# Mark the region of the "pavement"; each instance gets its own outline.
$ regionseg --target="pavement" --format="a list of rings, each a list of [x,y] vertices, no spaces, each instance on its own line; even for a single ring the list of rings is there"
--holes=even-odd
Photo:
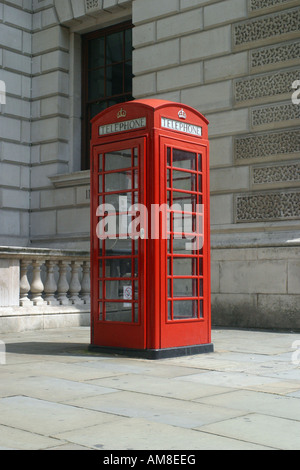
[[[300,450],[300,334],[290,333],[221,329],[214,329],[211,336],[216,352],[156,361],[98,354],[88,351],[89,339],[89,327],[4,334],[0,334],[0,450],[7,450],[149,450]]]

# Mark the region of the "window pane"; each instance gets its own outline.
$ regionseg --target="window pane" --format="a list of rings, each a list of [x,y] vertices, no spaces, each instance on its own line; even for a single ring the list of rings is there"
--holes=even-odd
[[[197,259],[195,258],[173,258],[173,275],[176,276],[193,276],[197,275]]]
[[[198,287],[197,289],[198,280],[196,279],[174,279],[173,282],[173,296],[176,297],[197,297],[198,295]]]
[[[198,301],[196,300],[186,300],[182,301],[174,301],[173,304],[173,310],[174,320],[185,319],[197,318],[198,316]]]
[[[90,40],[88,46],[88,65],[89,69],[92,69],[104,66],[104,44],[105,40],[104,37],[103,37],[92,40]]]
[[[112,96],[120,94],[124,93],[123,92],[123,63],[115,65],[106,68],[106,96]]]
[[[117,322],[122,322],[131,323],[132,321],[132,306],[128,304],[117,302],[119,303],[108,302],[110,303],[105,303],[106,311],[106,321]]]
[[[110,192],[114,191],[131,189],[132,187],[132,172],[130,171],[122,171],[124,172],[120,172],[108,174],[105,175],[105,192]]]
[[[131,92],[132,88],[132,81],[133,77],[132,68],[132,62],[128,62],[126,63],[125,64],[125,73],[124,88],[124,92]]]
[[[173,167],[175,167],[185,169],[196,170],[196,154],[194,153],[189,152],[177,149],[173,149]]]
[[[123,300],[131,301],[132,299],[132,284],[131,280],[125,280],[123,281],[107,281],[105,282],[106,288],[106,299],[121,300],[125,299]]]
[[[132,29],[127,29],[125,32],[125,60],[131,59],[132,55]]]
[[[173,243],[173,253],[176,254],[183,254],[181,255],[188,254],[193,254],[192,247],[189,240],[185,239],[186,238],[178,239],[174,238]]]
[[[118,193],[114,194],[107,194],[105,197],[105,204],[109,204],[113,206],[115,213],[121,212],[128,211],[134,202],[132,200],[132,193]]]
[[[107,153],[105,156],[105,171],[111,171],[126,168],[131,168],[132,164],[131,155],[131,149],[127,149],[129,150],[115,151],[117,152]]]
[[[184,193],[173,191],[173,201],[172,205],[173,207],[176,203],[176,207],[178,204],[178,208],[172,208],[175,210],[179,210],[191,212],[191,208],[193,213],[194,210],[195,212],[196,207],[197,199],[196,195],[193,195],[188,193]]]
[[[196,174],[174,170],[173,171],[173,187],[174,189],[178,189],[190,191],[197,191],[196,184]]]
[[[99,103],[94,103],[90,105],[90,117],[91,119],[97,115],[101,112],[107,107],[106,102],[101,102]]]
[[[123,60],[123,33],[122,31],[120,32],[114,33],[107,36],[106,49],[106,63],[108,64],[116,62],[119,62]]]
[[[121,259],[117,258],[115,259],[107,259],[106,262],[106,270],[105,277],[108,278],[128,278],[132,276],[132,260],[130,259]],[[124,248],[123,253],[127,255],[132,253],[128,253],[128,248],[126,253]],[[111,253],[107,253],[105,254],[109,254]]]
[[[104,69],[98,69],[100,70],[96,70],[89,73],[88,86],[88,98],[90,101],[105,97],[104,80]]]

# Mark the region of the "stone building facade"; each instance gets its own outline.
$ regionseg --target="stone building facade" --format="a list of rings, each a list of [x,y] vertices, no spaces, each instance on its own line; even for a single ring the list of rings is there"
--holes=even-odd
[[[83,110],[82,106],[84,61],[82,42],[90,33],[132,22],[132,98],[159,98],[189,104],[201,112],[210,120],[211,161],[212,298],[213,324],[223,326],[300,329],[300,108],[297,91],[300,87],[300,0],[4,0],[0,2],[0,82],[5,85],[5,104],[0,104],[0,245],[58,250],[89,250],[89,204],[90,200],[89,171],[82,163]]]

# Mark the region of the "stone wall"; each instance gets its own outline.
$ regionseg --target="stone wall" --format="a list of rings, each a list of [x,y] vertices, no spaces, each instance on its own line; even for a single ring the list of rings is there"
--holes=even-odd
[[[292,246],[243,247],[243,248],[224,247],[212,250],[212,321],[214,325],[223,326],[238,326],[244,328],[255,328],[300,330],[300,317],[299,313],[300,297],[300,248],[299,243]]]
[[[0,243],[7,244],[7,239],[13,244],[23,245],[27,243],[29,236],[29,216],[28,212],[30,203],[29,193],[30,183],[30,146],[31,88],[31,1],[8,1],[0,3],[0,80],[5,83],[6,93],[5,105],[1,99],[0,110],[0,226]]]

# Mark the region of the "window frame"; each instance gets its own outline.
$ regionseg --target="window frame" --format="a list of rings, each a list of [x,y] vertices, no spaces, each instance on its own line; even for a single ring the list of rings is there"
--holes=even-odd
[[[133,29],[132,21],[127,21],[82,35],[82,66],[81,105],[82,109],[81,144],[81,169],[82,171],[90,169],[89,160],[90,135],[89,128],[90,124],[89,115],[89,107],[92,103],[88,96],[88,81],[89,77],[88,58],[89,41],[103,37],[106,42],[106,37],[117,32],[124,32],[130,29]],[[116,95],[108,95],[94,102],[106,102],[120,97],[120,103],[132,100],[132,86],[130,91],[125,92],[125,73],[124,68],[127,61],[124,59],[125,55],[125,41],[123,41],[123,60],[115,63],[119,64],[123,63],[123,92]],[[104,63],[104,67],[105,76],[104,78],[105,84],[107,79],[107,69],[112,66]]]

